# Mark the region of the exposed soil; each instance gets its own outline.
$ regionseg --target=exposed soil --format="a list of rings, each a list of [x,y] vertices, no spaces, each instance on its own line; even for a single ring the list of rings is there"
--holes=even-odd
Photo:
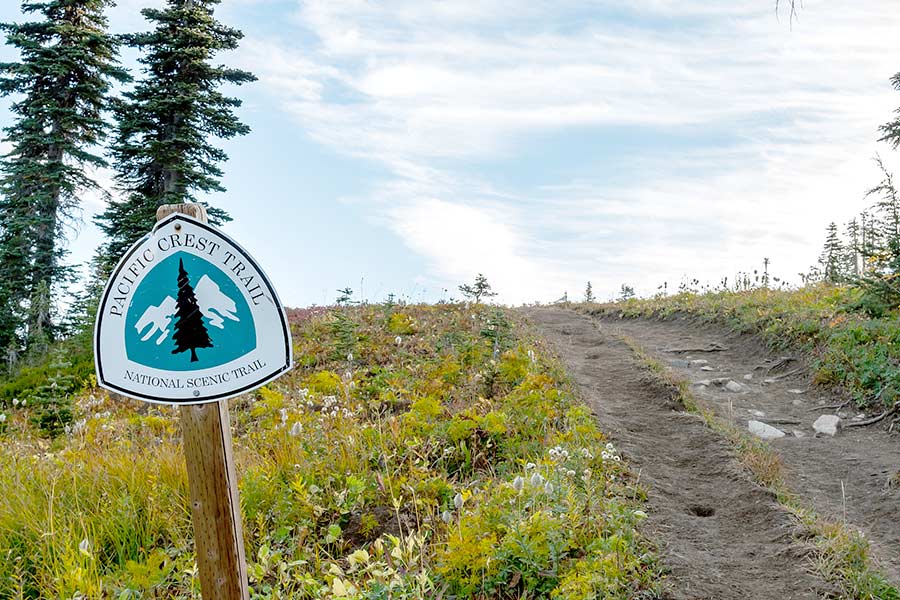
[[[681,375],[692,382],[728,378],[742,384],[743,390],[734,394],[717,385],[693,385],[693,392],[720,416],[731,420],[735,425],[746,428],[749,420],[758,420],[780,429],[788,435],[768,441],[781,455],[790,487],[827,520],[847,523],[850,527],[864,532],[872,547],[880,568],[895,586],[900,582],[900,434],[887,431],[891,421],[865,427],[843,428],[836,437],[816,436],[811,424],[822,414],[839,414],[846,424],[863,414],[850,403],[841,409],[827,407],[842,404],[848,399],[810,385],[810,372],[802,354],[788,352],[772,353],[759,339],[749,335],[731,332],[723,326],[700,324],[685,315],[664,320],[605,320],[600,326],[607,331],[624,333],[639,343],[648,353],[666,362]],[[726,350],[704,353],[672,353],[673,348],[701,348],[714,343],[724,346]],[[697,359],[708,360],[707,371],[688,362]]]
[[[649,378],[628,347],[589,318],[564,309],[544,308],[523,311],[557,350],[583,397],[598,417],[602,430],[611,438],[648,487],[650,516],[645,532],[660,545],[663,563],[670,571],[664,598],[683,600],[759,600],[833,597],[835,589],[810,571],[809,548],[802,540],[805,533],[793,517],[783,510],[768,491],[752,482],[739,464],[730,445],[672,399],[671,393]]]

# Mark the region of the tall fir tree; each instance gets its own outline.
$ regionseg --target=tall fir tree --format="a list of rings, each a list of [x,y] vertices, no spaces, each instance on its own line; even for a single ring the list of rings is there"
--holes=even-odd
[[[891,144],[895,151],[900,145],[900,107],[894,111],[897,116],[893,120],[879,127],[882,137],[878,141],[885,141]],[[900,90],[900,71],[891,77],[891,83],[896,90]]]
[[[831,222],[826,229],[826,240],[819,261],[824,281],[832,283],[842,283],[845,279],[845,274],[843,269],[845,252],[844,247],[840,239],[836,223]]]
[[[847,242],[845,246],[845,253],[846,273],[854,279],[852,280],[857,280],[861,274],[860,259],[862,255],[861,248],[861,231],[859,222],[855,217],[846,224],[845,235]]]
[[[893,182],[893,174],[886,167],[878,155],[875,160],[882,174],[882,181],[866,193],[866,197],[873,196],[879,197],[873,207],[874,218],[871,225],[873,232],[873,247],[872,260],[877,272],[897,272],[900,268],[900,195]]]
[[[226,139],[249,133],[249,128],[238,120],[234,111],[242,102],[217,91],[224,84],[240,85],[257,79],[250,72],[211,64],[216,53],[236,49],[243,33],[218,22],[214,17],[214,8],[221,0],[167,0],[165,9],[144,9],[141,14],[155,26],[154,31],[126,36],[126,44],[142,51],[143,77],[116,107],[117,129],[111,153],[117,171],[116,182],[123,198],[112,202],[96,220],[108,238],[99,253],[100,270],[110,270],[117,258],[153,224],[157,208],[162,204],[195,201],[195,192],[224,192],[220,181],[222,172],[218,165],[227,159],[227,154],[209,142],[210,137]],[[217,208],[209,208],[210,221],[216,224],[229,220],[227,213]]]
[[[10,108],[15,117],[14,124],[4,129],[4,138],[13,145],[0,164],[0,348],[14,347],[24,340],[53,336],[52,311],[46,309],[53,293],[66,276],[64,235],[79,206],[79,196],[86,191],[100,188],[85,170],[105,166],[105,161],[96,152],[97,144],[105,138],[107,128],[103,118],[112,81],[127,81],[127,72],[117,62],[118,41],[108,33],[104,11],[113,0],[25,0],[21,12],[41,16],[40,21],[0,24],[8,44],[20,51],[20,61],[0,64],[0,94],[18,96]]]

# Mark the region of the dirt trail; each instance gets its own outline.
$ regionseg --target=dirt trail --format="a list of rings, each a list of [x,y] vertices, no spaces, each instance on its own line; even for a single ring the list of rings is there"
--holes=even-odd
[[[627,334],[653,356],[665,362],[691,382],[728,378],[742,384],[740,392],[729,392],[719,385],[693,385],[694,393],[721,416],[746,429],[750,419],[768,423],[784,431],[788,435],[768,442],[782,455],[790,487],[826,519],[839,522],[845,519],[848,525],[865,533],[872,546],[880,568],[896,586],[900,580],[900,433],[888,433],[883,424],[843,429],[836,437],[816,436],[811,424],[821,415],[840,413],[845,422],[851,422],[860,412],[851,406],[840,410],[824,407],[840,403],[847,399],[810,386],[809,369],[798,353],[772,353],[756,337],[731,332],[722,326],[699,324],[686,316],[662,320],[604,320],[601,325],[604,330]],[[727,350],[705,353],[673,353],[672,348],[704,348],[713,343],[721,344]],[[774,364],[787,355],[794,359],[773,369]],[[689,364],[697,359],[709,361],[707,365]]]
[[[526,310],[525,314],[554,345],[567,369],[600,420],[601,427],[625,455],[648,488],[650,499],[650,517],[647,531],[661,545],[663,562],[671,571],[665,598],[683,600],[743,600],[800,599],[829,597],[835,590],[810,572],[806,547],[794,540],[795,520],[781,509],[769,492],[751,482],[741,469],[730,446],[694,416],[685,413],[669,398],[669,393],[649,379],[629,348],[616,338],[602,330],[587,317],[563,309],[543,308]]]

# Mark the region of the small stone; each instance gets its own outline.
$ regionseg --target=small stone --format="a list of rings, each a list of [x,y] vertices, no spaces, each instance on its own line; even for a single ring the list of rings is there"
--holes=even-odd
[[[796,389],[790,389],[786,392],[793,394],[802,394],[806,393],[806,390]]]
[[[671,367],[678,368],[686,368],[690,365],[690,361],[678,359],[673,359],[669,361]]]
[[[785,436],[784,432],[763,422],[754,420],[750,420],[748,423],[748,430],[753,434],[762,439],[777,439]]]
[[[767,378],[763,380],[763,384],[772,384],[778,381],[772,378]]]
[[[765,413],[763,411],[750,409],[748,412],[755,416],[760,418],[765,417]]]
[[[794,429],[796,430],[792,430],[792,434],[794,437],[801,438],[807,436],[805,435],[807,434],[802,431],[798,430]]]
[[[841,424],[841,419],[835,415],[820,415],[813,424],[813,429],[819,434],[835,436],[840,428]]]
[[[746,374],[743,377],[744,380],[749,381],[753,380],[753,375],[750,373]]]
[[[706,387],[710,385],[711,384],[711,380],[706,379],[708,380],[701,380],[693,383],[693,385]]]
[[[724,386],[726,390],[730,392],[737,393],[744,391],[744,386],[730,379]]]
[[[864,419],[866,415],[864,413],[860,413],[853,417],[851,420],[856,421],[862,420]]]
[[[798,399],[793,399],[792,401],[792,405],[797,406],[803,406],[804,404],[804,402],[802,400]]]
[[[696,367],[705,366],[703,365],[708,365],[709,361],[704,359],[695,359],[690,361],[690,365]]]
[[[712,371],[715,369],[712,367],[708,366],[704,366],[699,369],[702,371]]]

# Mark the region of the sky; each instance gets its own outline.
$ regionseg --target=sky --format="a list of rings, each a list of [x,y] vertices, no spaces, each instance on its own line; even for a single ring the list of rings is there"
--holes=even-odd
[[[878,126],[892,119],[900,99],[889,78],[900,69],[900,16],[895,0],[806,0],[794,21],[771,0],[527,0],[415,0],[225,0],[216,11],[219,19],[246,34],[239,49],[216,57],[219,62],[253,71],[259,81],[227,92],[244,100],[237,114],[253,129],[249,135],[220,143],[231,159],[223,165],[226,193],[203,197],[235,218],[223,229],[256,257],[289,307],[333,303],[340,288],[351,287],[357,300],[380,301],[389,294],[413,302],[460,298],[457,287],[483,272],[504,304],[581,298],[588,280],[600,299],[613,298],[626,283],[644,296],[693,278],[712,283],[758,268],[769,257],[771,274],[796,283],[817,259],[829,221],[844,223],[873,202],[864,193],[881,179],[873,158],[879,153],[889,167],[900,166],[897,152],[878,140]],[[91,219],[103,206],[100,195],[86,195],[81,225],[70,232],[71,263],[87,261],[102,238]],[[163,0],[121,0],[108,13],[114,33],[148,29],[139,9],[162,6]],[[21,21],[17,2],[6,0],[0,8],[0,21]],[[10,125],[9,98],[0,100],[0,126]],[[111,173],[95,175],[113,194]],[[16,60],[15,52],[3,46],[0,60]],[[133,52],[122,59],[139,76]]]

